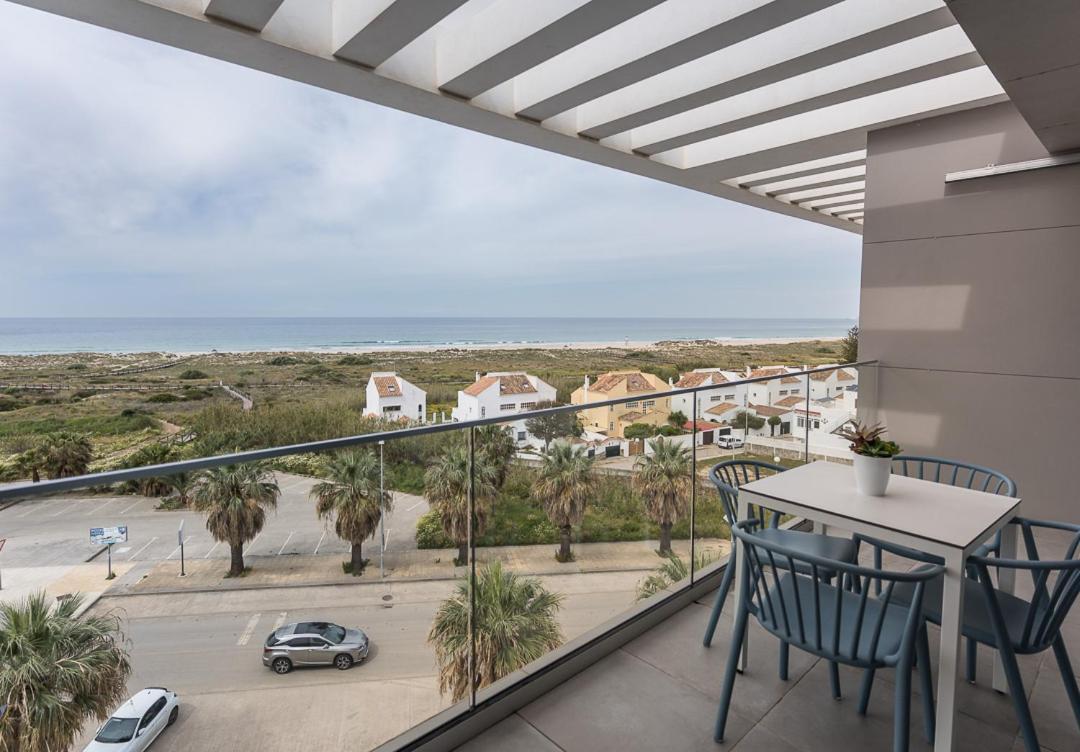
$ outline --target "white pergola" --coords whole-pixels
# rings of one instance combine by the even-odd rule
[[[1008,99],[942,0],[10,0],[23,4],[271,73],[430,118],[789,215],[861,233],[866,180],[866,133],[871,130]]]

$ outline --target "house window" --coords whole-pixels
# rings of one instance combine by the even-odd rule
[[[647,410],[655,406],[655,400],[647,400],[642,402],[643,409]]]
[[[500,405],[500,411],[510,411],[515,409],[515,403],[504,403]]]
[[[523,402],[519,405],[521,410],[529,410],[534,409],[536,405],[535,401],[531,402]]]
[[[803,417],[799,417],[797,423],[798,427],[801,428],[805,427],[805,420]]]
[[[518,431],[517,436],[517,440],[520,441],[525,441],[526,439],[526,432],[524,431]]]
[[[385,406],[383,409],[383,413],[398,412],[402,409],[400,405],[392,405],[390,406]]]
[[[486,406],[482,406],[480,412],[480,417],[482,418],[486,416]]]
[[[608,431],[613,430],[614,426],[613,422],[609,422],[609,427]]]
[[[729,397],[718,395],[710,395],[710,402],[719,402],[723,401]],[[733,398],[733,395],[730,397]]]
[[[787,391],[789,390],[780,390],[779,393],[780,396],[787,396],[789,392]]]
[[[727,401],[732,401],[734,400],[736,395],[734,394],[726,394],[728,395],[724,395],[724,400]]]
[[[791,389],[789,394],[796,395],[800,394],[800,390],[798,389]]]
[[[639,406],[639,402],[637,401],[633,401],[635,402],[631,402],[625,403],[625,407],[628,409],[632,409],[640,407]]]
[[[815,419],[813,422],[813,428],[816,429],[820,429],[820,421]]]

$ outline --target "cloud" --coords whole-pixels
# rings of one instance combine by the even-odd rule
[[[456,128],[10,4],[0,4],[0,280],[0,316],[95,315],[474,315],[854,316],[858,305],[858,237]]]

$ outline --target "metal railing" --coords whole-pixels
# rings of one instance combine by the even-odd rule
[[[619,405],[640,400],[646,396],[657,396],[665,399],[683,395],[693,395],[751,384],[769,382],[785,377],[803,377],[806,391],[804,401],[809,411],[811,375],[836,370],[836,365],[773,375],[741,379],[720,384],[672,389],[666,391],[650,392],[579,404],[566,405],[506,415],[488,417],[467,421],[430,424],[275,447],[237,452],[133,468],[120,469],[31,483],[17,484],[0,489],[0,501],[42,496],[90,487],[110,485],[119,482],[191,472],[218,467],[273,459],[292,455],[325,452],[441,433],[548,416]],[[868,360],[841,365],[844,369],[878,365],[878,360]],[[699,418],[695,403],[694,415],[689,416],[696,444]],[[809,453],[809,414],[805,428],[806,449]]]

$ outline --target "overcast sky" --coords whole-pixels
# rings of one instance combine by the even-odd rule
[[[503,141],[0,1],[0,316],[364,316],[459,315],[852,317],[857,315],[860,237]]]

